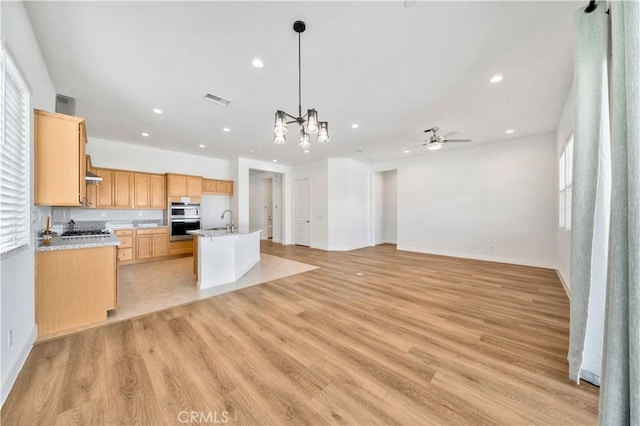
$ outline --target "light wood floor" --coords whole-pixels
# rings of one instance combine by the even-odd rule
[[[395,246],[387,245],[341,253],[264,243],[263,252],[314,265],[319,269],[141,317],[93,329],[35,345],[2,410],[2,424],[181,424],[194,410],[198,420],[231,424],[444,424],[553,424],[597,424],[598,389],[588,384],[574,385],[567,379],[568,301],[554,271],[548,270],[395,251]]]

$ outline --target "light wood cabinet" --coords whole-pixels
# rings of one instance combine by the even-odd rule
[[[166,174],[167,188],[167,192],[169,199],[174,198],[178,202],[180,198],[185,197],[200,199],[202,195],[202,178],[197,176],[193,176],[173,174]]]
[[[137,229],[135,232],[135,246],[136,260],[157,257],[169,256],[169,241],[168,228],[158,228],[156,229]]]
[[[107,311],[117,307],[117,271],[116,246],[94,248],[44,251],[36,253],[36,321],[40,337],[93,322],[107,319]]]
[[[189,240],[185,240],[183,241],[171,241],[169,245],[169,254],[172,256],[176,255],[193,254],[193,242]]]
[[[165,183],[165,177],[162,175],[134,172],[134,207],[139,208],[162,209],[166,208]]]
[[[133,230],[116,230],[115,233],[120,242],[117,251],[117,256],[120,261],[129,261],[133,260],[134,248],[134,243]]]
[[[116,170],[114,173],[114,182],[113,186],[114,200],[114,207],[119,208],[133,208],[133,182],[134,172]]]
[[[97,185],[95,190],[96,194],[95,206],[98,208],[113,208],[124,209],[133,208],[133,172],[118,170],[95,168],[95,173],[102,178],[102,182]]]
[[[233,181],[222,180],[208,179],[202,179],[202,193],[206,194],[225,195],[233,195]]]
[[[86,201],[86,159],[85,146],[87,142],[85,122],[82,118],[38,110],[34,110],[35,122],[34,126],[35,132],[34,161],[35,190],[34,203],[42,205],[55,206],[76,206],[83,205]]]

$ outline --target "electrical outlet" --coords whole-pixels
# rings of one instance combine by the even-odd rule
[[[143,215],[143,213],[142,212],[138,212],[138,214],[141,218]]]
[[[11,348],[13,344],[13,331],[11,330],[9,330],[8,335],[8,347]]]

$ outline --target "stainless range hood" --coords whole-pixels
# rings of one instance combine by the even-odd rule
[[[56,94],[56,105],[55,112],[75,116],[76,110],[75,106],[76,106],[75,98],[59,94]],[[91,184],[96,185],[103,181],[102,177],[88,171],[86,171],[85,179],[87,184]]]
[[[95,174],[88,171],[86,171],[86,180],[87,184],[92,184],[96,185],[102,182],[103,178]]]

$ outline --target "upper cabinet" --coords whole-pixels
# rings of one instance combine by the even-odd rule
[[[134,189],[133,182],[134,173],[129,171],[95,168],[95,173],[102,178],[102,182],[97,185],[96,194],[95,207],[100,208],[115,208],[122,209],[133,208]],[[93,203],[91,199],[89,203],[91,208]]]
[[[167,193],[169,198],[181,198],[186,197],[200,199],[202,195],[202,178],[197,176],[193,176],[173,174],[166,174],[167,184]]]
[[[137,208],[163,209],[166,207],[165,184],[165,178],[163,175],[134,172],[134,207]]]
[[[202,179],[202,193],[206,194],[229,195],[233,195],[233,181],[220,180],[208,179]]]
[[[86,203],[86,161],[85,146],[87,142],[85,123],[82,118],[38,110],[34,110],[35,122],[35,146],[34,151],[35,173],[35,204],[54,206],[79,206]]]

